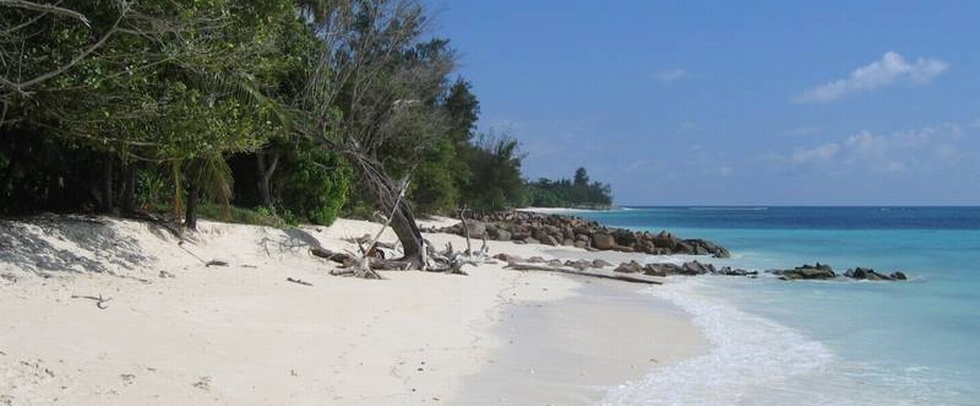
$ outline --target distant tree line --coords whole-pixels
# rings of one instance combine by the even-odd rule
[[[455,75],[456,52],[447,39],[425,37],[429,18],[420,0],[64,0],[0,2],[0,215],[69,211],[123,214],[156,213],[194,228],[200,210],[218,207],[225,217],[233,207],[251,208],[299,222],[329,224],[341,213],[370,215],[376,211],[403,211],[402,220],[411,219],[411,211],[448,214],[462,207],[491,210],[531,203],[520,171],[523,157],[515,139],[475,133],[480,104],[467,80]],[[569,186],[583,195],[560,193],[557,201],[591,202],[590,187]],[[407,184],[406,203],[390,197]],[[554,190],[536,182],[529,190]]]
[[[528,183],[527,187],[531,205],[538,207],[603,208],[608,208],[612,203],[611,187],[609,185],[593,181],[591,184],[585,168],[580,167],[576,170],[573,179],[560,179],[556,181],[544,178]]]

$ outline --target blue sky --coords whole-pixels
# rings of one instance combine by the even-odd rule
[[[481,104],[480,129],[517,137],[526,155],[524,172],[528,179],[570,177],[578,166],[586,166],[592,179],[612,184],[616,203],[626,205],[829,205],[980,204],[980,19],[980,1],[811,1],[622,1],[534,0],[458,1],[428,0],[437,15],[433,35],[448,37],[460,53],[460,74],[471,81]]]

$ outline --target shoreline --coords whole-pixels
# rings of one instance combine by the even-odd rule
[[[504,270],[501,263],[465,268],[469,276],[387,271],[383,282],[327,276],[332,267],[305,252],[316,243],[338,251],[357,250],[347,239],[378,231],[378,224],[340,219],[331,227],[308,226],[287,230],[204,221],[194,240],[179,247],[173,237],[145,223],[113,219],[75,220],[57,217],[24,222],[1,220],[0,227],[6,251],[0,254],[0,274],[11,275],[0,282],[0,375],[10,378],[0,384],[0,399],[15,405],[61,402],[71,404],[262,404],[286,402],[294,404],[393,405],[438,401],[450,404],[472,404],[473,380],[485,382],[491,374],[520,375],[488,360],[512,357],[507,331],[527,331],[531,318],[558,326],[572,322],[579,330],[623,314],[679,325],[692,332],[679,342],[707,344],[690,319],[660,308],[598,304],[595,282],[549,273]],[[641,378],[651,371],[647,364],[629,370],[621,365],[599,367],[613,355],[605,352],[593,360],[595,381],[574,381],[592,388]],[[566,259],[579,251],[571,248],[489,241],[491,253]],[[622,357],[645,352],[660,360],[673,359],[673,346],[644,351],[640,333],[635,348],[611,345]],[[447,234],[426,234],[435,246],[465,246],[463,238]],[[555,353],[553,366],[578,362],[574,355]],[[534,333],[530,342],[559,343],[561,338]],[[617,297],[637,301],[636,285],[605,288],[635,290]],[[568,314],[568,308],[583,306],[595,315]],[[107,297],[104,310],[86,297]],[[228,262],[228,267],[203,265],[213,259]],[[621,337],[597,336],[614,345]],[[312,283],[311,287],[288,282],[287,278]],[[395,241],[389,229],[382,240]],[[616,323],[629,328],[629,318]],[[598,343],[595,336],[581,341]],[[627,254],[615,253],[617,261]],[[587,329],[603,333],[605,328]]]

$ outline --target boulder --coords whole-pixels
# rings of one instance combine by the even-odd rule
[[[500,241],[509,241],[512,239],[512,235],[509,231],[503,230],[502,229],[497,231],[497,235],[496,239]]]
[[[623,263],[618,267],[614,269],[614,272],[627,273],[638,273],[644,270],[643,266],[634,260],[627,263]]]
[[[613,264],[609,262],[602,259],[596,259],[592,261],[592,267],[597,268],[603,268],[608,267],[613,265]]]
[[[600,250],[607,250],[612,249],[616,242],[614,238],[610,235],[606,233],[597,233],[593,238],[593,246]]]
[[[781,279],[788,280],[802,279],[811,280],[823,280],[836,278],[837,276],[829,265],[817,263],[814,265],[807,264],[793,269],[780,270],[772,271],[773,274],[780,275]]]
[[[908,279],[907,275],[901,271],[895,271],[889,275],[892,280],[895,280],[904,281]]]
[[[556,246],[560,244],[559,243],[553,236],[547,234],[542,236],[540,243],[546,245],[552,246]]]
[[[487,231],[487,225],[481,221],[473,220],[467,220],[465,223],[465,227],[469,232],[470,238],[479,239],[483,238]],[[462,230],[464,229],[463,222],[459,223],[459,229]]]

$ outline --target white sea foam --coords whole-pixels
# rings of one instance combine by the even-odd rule
[[[641,381],[627,383],[610,391],[600,404],[608,406],[661,405],[731,405],[754,404],[755,392],[776,386],[787,380],[796,379],[802,375],[818,373],[833,361],[834,357],[821,343],[811,340],[788,328],[760,317],[743,312],[720,299],[706,297],[697,293],[697,284],[704,283],[696,279],[650,289],[650,294],[670,301],[693,315],[695,323],[703,328],[712,348],[709,354],[680,362],[671,366],[654,371]]]

